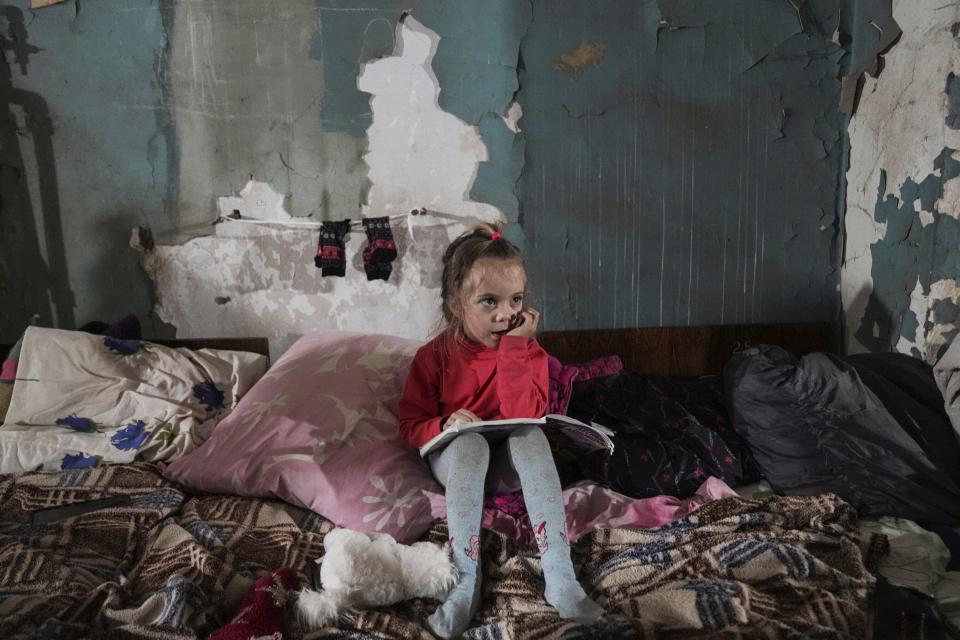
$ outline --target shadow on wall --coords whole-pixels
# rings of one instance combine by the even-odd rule
[[[909,354],[932,365],[944,354],[951,343],[960,333],[960,306],[957,302],[953,280],[935,281],[926,292],[918,284],[906,308],[898,310],[895,304],[891,306],[881,293],[864,285],[860,288],[849,309],[847,317],[855,325],[846,327],[845,336],[846,340],[845,353],[877,352],[897,352]]]
[[[93,226],[99,243],[96,248],[87,247],[97,259],[87,270],[96,284],[81,291],[84,308],[110,311],[95,313],[92,318],[81,314],[76,319],[77,325],[93,321],[112,322],[128,314],[137,315],[142,324],[145,338],[175,338],[175,329],[155,316],[153,310],[147,317],[141,313],[143,292],[151,292],[152,284],[147,274],[140,266],[137,253],[128,250],[131,219],[130,211],[118,209],[97,215],[96,220],[86,223]],[[212,334],[200,337],[218,337],[214,326]],[[117,292],[126,292],[125,297]]]
[[[0,9],[0,50],[3,56],[0,66],[0,231],[0,292],[4,301],[0,308],[0,341],[14,341],[33,318],[41,324],[70,328],[74,326],[74,299],[67,280],[66,251],[60,215],[59,194],[53,150],[53,127],[46,102],[40,95],[13,87],[13,67],[18,66],[21,75],[26,75],[29,56],[40,49],[29,45],[21,9],[3,5]],[[28,178],[35,174],[35,190],[31,193]],[[35,161],[35,166],[26,166],[25,156]],[[21,140],[33,143],[31,147],[21,147]]]
[[[851,314],[850,318],[860,318],[856,327],[847,327],[845,332],[846,342],[843,353],[876,352],[886,352],[893,351],[899,335],[899,326],[893,327],[901,321],[891,316],[891,311],[871,287],[864,285],[859,290],[849,306],[851,310],[863,310],[862,316],[858,314]]]

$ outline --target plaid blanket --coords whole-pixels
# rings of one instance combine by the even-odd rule
[[[323,554],[322,537],[334,526],[319,516],[277,501],[190,493],[164,479],[150,463],[134,463],[48,474],[0,475],[0,638],[202,638],[228,621],[233,607],[259,576],[282,565],[294,568],[303,586],[312,578],[313,560]],[[467,638],[860,638],[868,636],[871,618],[868,605],[875,580],[866,566],[883,551],[883,538],[861,541],[854,511],[840,499],[830,495],[810,498],[727,499],[705,504],[684,520],[651,530],[607,529],[585,535],[573,548],[584,586],[609,612],[604,619],[587,628],[560,619],[542,597],[543,581],[536,553],[497,533],[484,533],[482,551],[484,579],[483,604]],[[420,623],[437,607],[433,600],[412,600],[388,608],[358,612],[340,625],[304,634],[289,610],[284,631],[287,638],[432,638]],[[119,495],[123,503],[53,521],[35,521],[34,510]],[[438,521],[426,537],[441,542],[446,539],[445,522]]]

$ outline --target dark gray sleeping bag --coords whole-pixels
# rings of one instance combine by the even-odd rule
[[[931,524],[960,525],[960,448],[929,365],[904,354],[870,354],[846,356],[818,353],[799,359],[779,347],[765,345],[733,356],[724,370],[724,385],[728,411],[736,431],[747,441],[768,482],[778,491],[790,495],[808,495],[832,491],[857,507],[863,516],[897,516]]]

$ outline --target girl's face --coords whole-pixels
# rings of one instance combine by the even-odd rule
[[[495,349],[499,344],[501,336],[508,328],[511,318],[523,309],[525,282],[525,272],[522,264],[515,261],[490,258],[483,258],[476,261],[462,283],[459,299],[452,303],[451,310],[460,320],[466,338]]]

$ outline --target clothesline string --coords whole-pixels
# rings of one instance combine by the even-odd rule
[[[324,221],[290,220],[265,220],[253,218],[248,218],[237,215],[226,215],[218,218],[214,223],[229,222],[236,222],[248,224],[281,226],[295,228],[320,229]],[[436,218],[455,220],[466,224],[471,219],[451,214],[428,210],[424,208],[418,208],[406,213],[387,216],[390,222],[405,220],[412,223],[411,217],[430,216]],[[350,232],[363,231],[363,218],[350,221]]]

